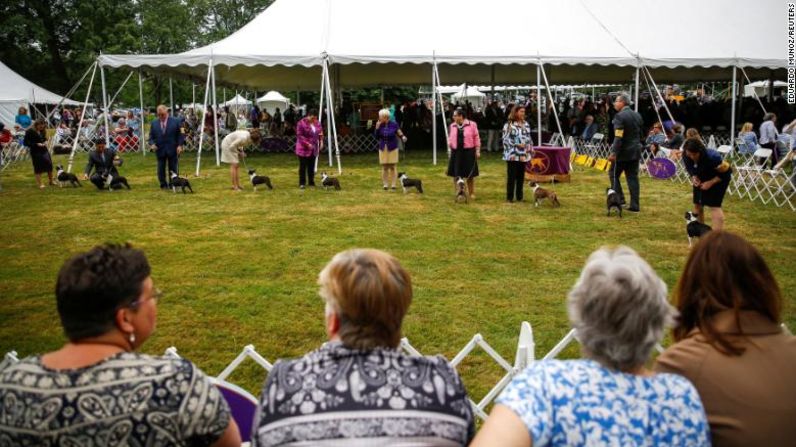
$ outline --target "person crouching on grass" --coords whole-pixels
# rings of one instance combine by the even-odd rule
[[[246,157],[244,147],[249,144],[258,145],[261,138],[259,129],[250,129],[248,130],[237,130],[225,136],[221,143],[221,161],[230,164],[230,170],[232,185],[232,190],[237,191],[243,190],[240,184],[239,173],[239,165],[241,157]]]

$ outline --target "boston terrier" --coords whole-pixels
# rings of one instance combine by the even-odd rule
[[[186,187],[192,194],[193,192],[192,188],[188,179],[183,177],[179,177],[177,173],[171,171],[171,184],[173,192],[175,193],[177,192],[177,188],[181,188],[184,195],[186,192]]]
[[[114,176],[106,172],[102,176],[104,182],[104,186],[110,191],[126,187],[128,190],[131,189],[125,177],[121,176]]]
[[[685,212],[686,228],[688,238],[689,246],[690,248],[692,245],[692,238],[699,238],[711,231],[712,229],[711,227],[705,224],[698,221],[698,217],[695,213],[691,211]]]
[[[411,179],[407,177],[406,173],[401,172],[397,174],[401,183],[404,193],[406,193],[408,188],[414,187],[419,193],[423,193],[422,181],[419,179]]]
[[[273,190],[272,184],[268,176],[260,176],[256,175],[256,169],[249,169],[248,172],[254,191],[258,191],[257,190],[258,185],[265,185],[269,190]]]
[[[322,181],[321,183],[325,190],[332,186],[336,190],[342,190],[338,179],[328,176],[326,172],[322,172]]]
[[[468,203],[468,199],[469,195],[467,189],[466,182],[464,178],[459,177],[456,182],[456,191],[455,202],[458,203],[465,202],[463,203]]]
[[[57,175],[57,179],[60,187],[63,187],[68,181],[73,187],[82,186],[78,179],[76,175],[71,173],[67,173],[60,164],[56,166]]]
[[[538,207],[541,202],[545,199],[549,199],[553,206],[557,207],[561,206],[559,200],[558,202],[557,194],[553,191],[542,188],[535,182],[530,182],[529,185],[532,189],[534,194],[534,204]]]
[[[610,216],[612,209],[616,209],[620,218],[622,217],[622,210],[621,201],[619,196],[617,192],[610,187],[606,189],[606,196],[607,216]]]

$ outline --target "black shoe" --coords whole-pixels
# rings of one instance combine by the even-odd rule
[[[627,211],[634,213],[639,213],[640,211],[640,209],[638,208],[631,207],[627,208]]]

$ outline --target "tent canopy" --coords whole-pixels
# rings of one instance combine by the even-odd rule
[[[251,106],[252,102],[239,94],[236,94],[236,96],[222,104],[224,106],[228,106],[232,107],[237,106]]]
[[[782,74],[786,66],[786,40],[768,29],[771,22],[784,15],[782,4],[774,0],[762,0],[755,4],[755,16],[763,19],[748,21],[748,3],[740,0],[670,0],[665,9],[677,12],[677,19],[663,23],[651,13],[658,10],[660,3],[653,0],[619,0],[608,2],[597,0],[492,0],[487,7],[498,14],[510,13],[515,23],[524,24],[521,39],[507,39],[504,33],[486,33],[466,42],[433,20],[444,16],[446,23],[471,23],[472,14],[485,8],[481,0],[406,0],[389,12],[392,24],[417,24],[419,16],[427,18],[415,33],[383,33],[377,37],[365,34],[363,24],[383,22],[383,12],[368,0],[276,0],[270,7],[234,34],[210,45],[175,55],[101,55],[100,63],[108,67],[146,68],[203,80],[211,58],[219,83],[236,86],[317,89],[321,63],[328,58],[336,85],[351,87],[381,85],[431,84],[430,64],[437,61],[442,82],[478,84],[523,84],[536,82],[535,64],[544,63],[550,80],[559,84],[591,82],[631,82],[637,65],[649,66],[658,81],[725,80],[731,76],[731,66],[744,66],[751,77],[766,78],[775,70]],[[295,35],[295,22],[302,21],[302,37],[296,40],[274,37]]]
[[[28,104],[59,104],[63,99],[63,104],[68,105],[78,105],[82,103],[67,99],[50,91],[36,85],[12,70],[0,61],[0,122],[3,122],[8,128],[12,126],[19,107],[28,107]]]
[[[282,113],[289,106],[290,100],[278,92],[276,91],[269,91],[267,94],[257,99],[257,104],[269,113],[273,115],[278,107]]]

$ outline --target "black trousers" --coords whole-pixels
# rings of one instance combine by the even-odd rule
[[[157,162],[158,162],[157,171],[158,179],[160,184],[160,188],[167,188],[170,184],[171,172],[179,174],[178,163],[178,157],[175,153],[174,155],[169,155],[162,157],[158,157]],[[167,163],[168,165],[169,172],[167,176],[166,167]]]
[[[627,180],[628,188],[630,192],[630,208],[635,209],[640,209],[639,204],[640,187],[638,174],[639,170],[639,160],[633,160],[629,161],[616,161],[612,163],[611,167],[608,171],[611,186],[618,194],[622,203],[626,202],[620,179],[621,174],[624,172]]]
[[[99,173],[94,173],[89,177],[90,182],[94,184],[97,188],[101,190],[104,189],[104,181]]]
[[[776,164],[777,164],[779,160],[779,156],[776,142],[770,142],[765,144],[759,145],[764,148],[771,149],[772,151],[771,157],[769,159],[772,170]]]
[[[523,201],[523,187],[526,162],[518,161],[507,161],[507,200],[511,201],[515,200],[519,201]]]
[[[308,186],[315,186],[314,172],[315,164],[315,156],[306,157],[298,156],[299,160],[299,185],[302,186],[306,185],[308,179]]]

